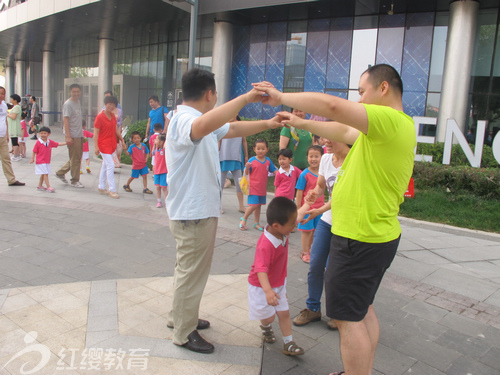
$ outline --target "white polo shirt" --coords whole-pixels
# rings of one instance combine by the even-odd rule
[[[5,137],[7,133],[7,124],[6,120],[7,116],[7,106],[4,100],[0,104],[0,137]]]
[[[221,174],[218,150],[218,143],[227,133],[229,129],[229,124],[225,124],[220,128],[197,141],[192,141],[190,136],[193,121],[203,114],[197,110],[185,105],[179,105],[175,114],[172,118],[168,127],[166,143],[166,161],[168,170],[167,179],[169,190],[166,202],[167,210],[170,220],[194,220],[220,216],[221,208]]]

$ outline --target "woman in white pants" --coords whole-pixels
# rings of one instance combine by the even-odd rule
[[[99,184],[98,190],[102,194],[107,194],[114,199],[119,198],[114,179],[114,173],[115,165],[112,156],[116,149],[118,140],[120,140],[124,148],[125,146],[124,141],[121,134],[118,129],[116,118],[113,112],[118,104],[117,98],[113,96],[106,96],[104,99],[105,110],[97,115],[94,124],[94,146],[96,155],[101,155],[103,161],[100,173]],[[105,188],[107,183],[109,191]]]

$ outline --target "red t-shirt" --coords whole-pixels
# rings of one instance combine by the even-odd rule
[[[49,139],[47,140],[47,144],[43,143],[43,142],[40,138],[35,144],[35,145],[32,152],[36,154],[36,164],[50,164],[51,158],[51,148],[57,148],[59,144],[59,143],[56,142]]]
[[[303,195],[301,205],[303,205],[307,194],[310,190],[315,188],[318,179],[318,175],[313,174],[307,167],[301,174],[298,180],[296,185],[296,189],[303,191]],[[311,209],[318,208],[322,207],[325,203],[324,194],[320,194],[313,205],[311,205]]]
[[[167,168],[165,156],[165,148],[159,149],[155,148],[153,151],[153,155],[155,156],[154,170],[154,174],[161,174],[168,173]]]
[[[267,181],[269,172],[273,172],[277,169],[272,162],[267,156],[263,162],[259,161],[255,156],[251,158],[250,157],[249,161],[251,165],[249,173],[249,195],[266,196],[267,192]]]
[[[294,200],[295,194],[295,187],[299,177],[302,171],[296,167],[290,166],[290,169],[294,169],[289,171],[288,175],[284,170],[280,168],[277,174],[276,173],[274,184],[276,188],[275,197],[282,196],[291,199],[289,200]]]
[[[116,150],[117,146],[117,138],[116,134],[117,124],[116,119],[113,114],[109,120],[104,111],[101,111],[97,116],[94,123],[94,128],[99,129],[99,133],[97,143],[100,152],[106,154],[112,154]]]
[[[141,148],[138,147],[134,144],[130,145],[128,149],[128,152],[131,156],[133,162],[132,169],[142,169],[146,166],[146,162],[147,154],[149,154],[149,150],[145,144],[141,142]]]
[[[262,234],[257,244],[255,256],[254,260],[248,279],[249,284],[259,287],[262,287],[258,279],[257,273],[262,272],[267,273],[270,284],[273,289],[284,285],[287,274],[288,246],[288,237],[285,237],[284,241],[279,240],[266,230]]]
[[[83,136],[87,138],[93,138],[93,133],[89,131],[85,130],[83,130]],[[83,152],[89,152],[89,143],[88,141],[83,143]]]
[[[151,135],[149,140],[150,150],[154,150],[155,146],[155,140],[159,134],[160,133],[153,133],[155,134]],[[154,155],[154,152],[153,153]]]

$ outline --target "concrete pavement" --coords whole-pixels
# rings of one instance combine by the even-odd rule
[[[307,351],[300,359],[281,355],[281,338],[274,344],[262,347],[257,323],[248,321],[246,278],[253,259],[254,248],[260,233],[252,229],[242,232],[237,229],[239,216],[234,186],[223,192],[224,213],[220,219],[212,271],[201,306],[201,317],[211,320],[212,328],[201,333],[216,345],[213,355],[199,355],[175,346],[170,342],[171,331],[166,326],[166,315],[171,307],[173,269],[175,261],[175,243],[168,228],[168,217],[164,209],[157,209],[154,196],[143,195],[139,180],[132,184],[133,194],[121,190],[118,201],[97,193],[97,183],[100,161],[94,157],[91,163],[92,175],[82,174],[83,189],[72,188],[51,177],[56,194],[35,191],[38,179],[28,158],[13,164],[17,179],[27,183],[27,187],[9,187],[0,175],[0,374],[33,373],[37,374],[136,373],[145,374],[325,374],[342,369],[337,332],[326,329],[325,321],[294,328],[294,340]],[[379,291],[375,305],[381,324],[381,335],[373,374],[499,374],[500,368],[500,236],[401,218],[403,234],[398,254]],[[305,307],[308,266],[300,260],[300,233],[291,236],[287,290],[292,316]],[[66,147],[53,150],[52,172],[67,160]],[[115,174],[120,188],[129,176],[131,167],[125,166]],[[53,128],[53,139],[62,141],[60,130]],[[34,141],[29,141],[28,150],[33,148]],[[279,337],[279,326],[275,323],[274,328]]]

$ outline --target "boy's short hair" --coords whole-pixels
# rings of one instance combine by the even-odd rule
[[[139,135],[141,138],[142,140],[142,137],[140,133],[141,132],[135,131],[131,133],[130,137],[132,140],[135,135]]]
[[[163,142],[167,141],[166,140],[166,135],[164,134],[160,134],[157,136],[157,140],[158,139]]]
[[[160,123],[155,123],[153,126],[153,130],[155,131],[159,130],[159,131],[163,130],[163,125]]]
[[[21,119],[23,119],[27,118],[27,113],[26,112],[22,112],[21,115]]]
[[[79,89],[81,92],[81,86],[79,84],[75,83],[73,84],[71,84],[69,88],[69,92],[70,91],[75,88]]]
[[[403,83],[401,77],[395,68],[390,65],[386,64],[377,64],[368,68],[363,74],[368,73],[368,81],[376,88],[384,81],[388,82],[389,86],[394,89],[402,96],[403,92]]]
[[[38,132],[40,133],[42,132],[46,132],[50,134],[51,134],[51,131],[49,127],[44,126],[40,128]]]
[[[153,95],[149,97],[148,102],[151,100],[156,101],[154,102],[159,102],[159,99],[157,95]]]
[[[284,148],[280,150],[277,155],[278,159],[281,156],[288,158],[293,158],[293,151],[287,148]]]
[[[272,199],[267,208],[266,213],[267,222],[271,227],[275,222],[281,225],[285,225],[290,219],[293,214],[297,212],[297,207],[295,203],[291,200],[285,197],[280,196]]]
[[[322,156],[324,153],[324,152],[323,148],[319,145],[312,145],[307,148],[306,156],[308,156],[310,151],[313,150],[319,151]]]
[[[86,127],[86,121],[84,120],[82,120],[82,127]]]
[[[214,94],[216,91],[216,87],[215,83],[214,74],[208,71],[196,68],[194,68],[185,73],[182,77],[183,101],[196,101],[202,98],[205,93],[210,89]]]
[[[104,92],[104,96],[106,96],[108,94],[113,95],[113,92],[111,90],[107,90]]]
[[[118,101],[116,97],[112,95],[108,96],[105,96],[104,99],[104,104],[112,103],[116,106],[118,105]]]
[[[256,141],[255,139],[254,146],[255,148],[257,144],[260,143],[265,143],[266,147],[269,148],[268,141],[265,139],[257,139]]]

